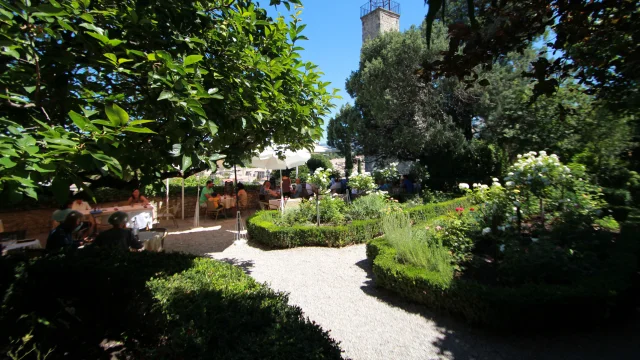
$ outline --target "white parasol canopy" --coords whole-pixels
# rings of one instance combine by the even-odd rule
[[[257,156],[252,158],[251,163],[252,167],[269,169],[272,170],[276,170],[291,169],[305,164],[311,157],[310,151],[304,150],[292,151],[288,150],[284,151],[282,160],[278,155],[277,148],[269,147]],[[280,205],[282,212],[284,209],[283,190],[281,189],[280,193],[281,197]]]
[[[287,150],[283,152],[283,159],[280,159],[275,148],[269,147],[257,156],[252,158],[251,162],[251,166],[257,168],[263,168],[273,170],[291,169],[305,164],[311,157],[310,151],[304,150],[293,151]]]

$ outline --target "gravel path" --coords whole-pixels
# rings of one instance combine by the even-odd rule
[[[485,330],[475,329],[447,317],[429,312],[425,307],[399,300],[397,296],[374,287],[364,245],[353,246],[339,249],[329,248],[299,248],[284,250],[266,250],[253,246],[245,241],[233,242],[233,235],[226,228],[232,228],[232,222],[224,221],[214,232],[200,231],[169,235],[167,249],[203,254],[235,264],[259,281],[268,283],[274,289],[290,293],[290,303],[300,306],[308,317],[319,324],[341,343],[345,356],[357,360],[372,359],[489,359],[493,360],[508,359],[640,359],[640,320],[627,326],[588,332],[547,336],[515,336],[489,333]]]

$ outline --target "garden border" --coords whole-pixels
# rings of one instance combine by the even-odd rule
[[[449,284],[443,284],[437,274],[409,264],[402,264],[396,261],[396,252],[383,237],[371,240],[367,244],[367,257],[372,263],[372,268],[376,285],[396,293],[402,297],[425,305],[434,310],[449,313],[460,317],[470,323],[501,329],[518,329],[522,330],[547,329],[551,326],[595,325],[605,321],[618,311],[634,307],[630,301],[634,293],[633,275],[639,266],[637,256],[640,245],[633,235],[640,232],[640,223],[628,223],[623,225],[621,236],[618,242],[622,246],[614,252],[608,262],[610,271],[588,278],[572,286],[537,284],[529,284],[516,288],[510,288],[486,285],[467,279],[455,279]]]
[[[270,221],[273,211],[260,211],[247,219],[247,231],[251,240],[274,248],[290,248],[300,246],[315,246],[340,247],[355,244],[363,243],[382,234],[381,223],[380,219],[364,220],[358,220],[346,225],[330,226],[299,225],[288,227],[279,226]],[[413,221],[418,222],[435,215],[441,215],[454,210],[459,206],[466,206],[470,202],[465,198],[459,198],[445,202],[422,205],[406,210]]]

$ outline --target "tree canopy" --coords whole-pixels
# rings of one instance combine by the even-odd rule
[[[605,174],[613,167],[629,163],[632,146],[631,117],[616,115],[595,96],[585,92],[584,87],[570,77],[561,84],[553,96],[540,96],[535,102],[535,85],[521,74],[531,70],[531,62],[545,49],[534,49],[531,44],[520,52],[512,52],[494,62],[490,69],[478,69],[478,77],[488,83],[483,87],[471,87],[454,77],[441,76],[427,83],[422,80],[421,63],[441,58],[441,51],[447,48],[447,32],[440,21],[433,26],[432,45],[428,48],[422,29],[413,28],[403,33],[386,33],[364,44],[359,68],[347,79],[347,90],[355,99],[355,107],[359,113],[352,117],[352,131],[340,130],[341,134],[354,133],[355,141],[368,157],[411,161],[419,159],[421,164],[426,165],[431,176],[428,185],[437,189],[450,187],[460,181],[481,182],[501,173],[507,163],[512,162],[518,154],[533,150],[546,150],[557,154],[564,161],[581,161],[595,173]]]
[[[357,136],[358,126],[361,121],[360,114],[357,109],[350,104],[347,104],[342,107],[337,115],[329,121],[327,129],[327,145],[337,148],[341,155],[345,157],[345,175],[348,176],[353,172],[354,162],[354,156],[360,153],[361,149],[357,141]]]
[[[305,39],[298,9],[287,22],[284,17],[272,18],[253,1],[209,0],[204,1],[88,0],[13,0],[0,3],[0,69],[0,121],[4,130],[0,134],[0,190],[4,198],[18,202],[23,194],[35,197],[35,184],[52,181],[55,190],[68,189],[69,184],[117,187],[156,183],[163,178],[188,175],[215,166],[215,160],[225,157],[228,164],[238,163],[250,153],[273,143],[288,144],[292,149],[308,148],[322,136],[322,117],[330,112],[332,97],[315,64],[301,60],[299,43]],[[300,0],[272,0],[270,5],[299,6]]]
[[[429,7],[426,17],[428,44],[433,37],[431,29],[441,9],[444,16],[439,20],[448,24],[449,46],[442,59],[425,62],[425,78],[431,80],[441,75],[454,76],[461,80],[473,82],[479,79],[478,68],[490,69],[496,61],[515,51],[522,52],[537,38],[549,30],[556,36],[546,44],[554,54],[554,59],[543,54],[534,61],[532,69],[525,74],[535,80],[534,95],[551,94],[557,90],[562,80],[572,77],[581,85],[586,92],[604,100],[614,111],[636,111],[639,98],[638,82],[640,78],[640,3],[636,0],[603,0],[599,1],[547,0],[520,1],[516,0],[467,0],[465,10],[461,1],[423,0]],[[458,10],[453,18],[447,18],[446,8],[452,4]]]

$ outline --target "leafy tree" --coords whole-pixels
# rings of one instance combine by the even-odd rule
[[[325,170],[329,169],[333,169],[333,165],[330,160],[326,157],[322,155],[316,154],[312,154],[310,159],[307,161],[306,166],[310,174],[314,173],[316,169],[321,168],[325,169]],[[299,170],[300,172],[300,167]]]
[[[534,39],[542,35],[549,29],[556,35],[554,40],[547,43],[557,57],[553,60],[541,55],[535,62],[532,70],[527,75],[537,81],[534,91],[535,95],[550,94],[556,91],[562,79],[574,76],[585,92],[596,95],[617,111],[636,111],[639,98],[638,83],[640,76],[640,44],[637,40],[640,36],[640,3],[636,0],[604,0],[600,1],[544,0],[523,1],[513,0],[496,1],[492,0],[468,0],[466,12],[468,23],[444,18],[449,25],[449,47],[443,59],[425,62],[426,79],[436,79],[442,74],[463,79],[478,80],[479,66],[490,69],[496,60],[503,58],[513,51],[524,51]],[[440,10],[446,10],[447,0],[424,0],[430,6],[426,18],[428,43],[433,37],[432,27]]]
[[[346,104],[334,118],[330,119],[327,130],[328,145],[334,147],[339,150],[340,154],[345,157],[345,172],[347,176],[353,172],[354,162],[354,155],[357,155],[360,151],[357,141],[357,135],[356,133],[357,125],[361,120],[361,116],[357,109],[350,104]]]
[[[384,34],[363,44],[359,69],[347,79],[346,89],[354,99],[356,106],[362,114],[362,120],[355,130],[357,141],[362,147],[365,155],[404,160],[415,160],[419,154],[446,147],[453,153],[457,152],[465,141],[472,137],[471,114],[469,110],[475,100],[456,79],[445,79],[425,85],[420,78],[418,71],[423,60],[437,58],[440,52],[446,48],[446,32],[442,26],[437,26],[436,39],[432,48],[428,50],[421,29],[414,27],[403,33],[392,32]]]
[[[163,178],[189,175],[215,166],[215,160],[225,157],[228,164],[239,163],[249,153],[274,143],[289,144],[292,149],[308,148],[322,136],[321,118],[329,112],[331,97],[314,64],[300,60],[299,42],[304,39],[298,10],[288,23],[283,17],[273,19],[253,1],[207,0],[203,1],[89,0],[28,1],[12,0],[0,2],[0,32],[3,42],[0,52],[0,121],[4,130],[0,135],[0,189],[3,199],[19,201],[23,193],[35,198],[37,184],[51,181],[58,194],[73,182],[83,189],[85,185],[123,187],[157,183]],[[300,0],[271,0],[271,5],[298,5]],[[299,136],[289,137],[292,127]]]

